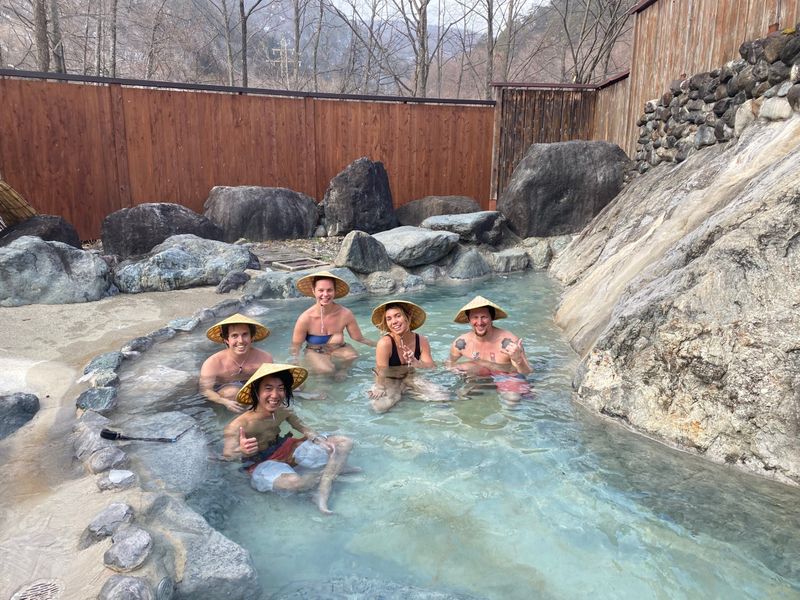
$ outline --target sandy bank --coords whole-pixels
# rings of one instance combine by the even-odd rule
[[[0,553],[0,597],[4,598],[38,580],[57,580],[64,590],[63,598],[93,598],[111,573],[103,566],[102,557],[110,542],[102,542],[81,552],[76,549],[81,533],[93,516],[113,501],[128,501],[136,509],[138,492],[101,493],[81,465],[73,462],[69,436],[75,417],[74,399],[88,385],[76,383],[85,365],[96,355],[118,349],[130,339],[150,333],[175,318],[189,316],[195,311],[234,296],[216,294],[213,287],[179,291],[117,296],[90,303],[66,305],[35,305],[0,309],[0,393],[23,392],[35,393],[40,399],[41,409],[30,423],[0,443]]]

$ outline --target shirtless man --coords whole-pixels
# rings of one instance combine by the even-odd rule
[[[209,340],[226,345],[225,349],[215,353],[202,364],[200,375],[200,392],[211,401],[221,404],[233,413],[242,413],[246,407],[236,401],[237,394],[244,383],[262,364],[274,362],[271,353],[253,347],[252,343],[265,339],[270,333],[268,329],[256,321],[237,313],[209,328],[206,334]]]
[[[326,271],[322,271],[303,277],[296,282],[297,289],[302,293],[315,299],[315,303],[301,314],[294,327],[290,351],[294,359],[298,356],[302,345],[305,341],[305,360],[313,373],[332,375],[338,380],[346,374],[346,370],[358,356],[356,350],[344,340],[345,329],[353,340],[375,348],[377,342],[364,337],[352,311],[334,301],[349,294],[349,286],[344,280]]]
[[[509,402],[518,402],[521,396],[529,392],[530,388],[524,376],[532,372],[520,339],[511,332],[495,327],[493,322],[498,319],[507,318],[507,313],[496,304],[481,296],[477,296],[461,309],[454,319],[456,323],[470,324],[471,331],[455,339],[451,346],[447,366],[478,376],[489,376],[495,380],[495,384],[503,399]],[[462,357],[468,359],[465,363],[456,364]]]
[[[249,410],[235,418],[225,427],[223,456],[229,459],[240,458],[247,463],[246,468],[251,477],[251,486],[260,492],[277,491],[302,491],[316,489],[314,496],[318,509],[325,514],[331,514],[328,504],[333,482],[342,473],[347,471],[346,462],[352,447],[352,440],[344,436],[318,434],[295,415],[289,407],[293,390],[306,379],[308,372],[304,368],[286,364],[263,364],[237,393],[237,401]],[[304,437],[280,436],[280,429],[284,421]]]

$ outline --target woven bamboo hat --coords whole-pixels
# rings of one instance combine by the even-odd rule
[[[477,296],[467,304],[463,306],[454,318],[454,322],[465,324],[469,322],[467,311],[483,307],[490,307],[494,308],[495,312],[494,320],[505,318],[508,316],[506,312],[503,309],[493,302],[481,296]]]
[[[349,292],[349,285],[342,279],[327,271],[320,271],[303,277],[296,281],[296,286],[299,291],[306,296],[314,297],[313,289],[315,280],[321,278],[330,279],[334,282],[335,292],[335,297],[340,298],[346,296]]]
[[[257,384],[260,379],[284,371],[290,372],[293,378],[292,389],[295,389],[305,381],[308,375],[308,371],[304,368],[294,365],[278,363],[263,363],[238,392],[236,398],[237,403],[248,405],[252,404],[251,390],[253,386]]]
[[[376,327],[383,331],[387,331],[385,319],[385,314],[388,307],[395,304],[401,305],[404,311],[409,318],[409,329],[414,330],[422,326],[426,319],[426,312],[419,306],[409,301],[403,300],[394,300],[384,303],[375,308],[372,313],[371,320]]]
[[[223,325],[243,324],[248,325],[254,325],[256,330],[252,341],[259,341],[264,339],[270,335],[270,330],[253,319],[237,313],[210,327],[205,334],[211,340],[218,343],[225,343],[222,334],[222,329]]]

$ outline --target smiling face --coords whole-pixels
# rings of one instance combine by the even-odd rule
[[[491,331],[493,319],[487,306],[469,310],[468,314],[469,322],[475,335],[479,337],[484,337]]]
[[[386,309],[384,319],[387,330],[392,333],[399,335],[403,334],[409,330],[409,320],[405,312],[401,309],[397,307],[391,307]]]
[[[279,377],[272,375],[268,375],[259,380],[258,385],[258,406],[268,414],[273,414],[278,408],[286,403],[287,394],[285,384]]]
[[[317,303],[322,306],[332,303],[335,297],[335,285],[333,280],[329,279],[319,279],[314,283],[313,292]]]
[[[228,335],[224,340],[230,350],[237,355],[243,355],[247,353],[252,342],[252,335],[250,327],[245,324],[233,324],[228,327]]]

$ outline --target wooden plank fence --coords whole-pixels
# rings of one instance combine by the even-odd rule
[[[294,94],[272,95],[225,89],[204,90],[192,85],[174,89],[143,87],[147,82],[84,81],[76,76],[63,81],[19,77],[17,72],[1,71],[0,86],[0,175],[22,194],[39,213],[61,215],[75,225],[82,239],[99,238],[102,219],[115,210],[147,202],[177,202],[201,213],[210,189],[216,185],[257,185],[290,188],[321,200],[332,177],[361,155],[383,162],[389,175],[395,207],[429,194],[470,195],[488,210],[492,143],[493,103],[482,101],[447,101]]]
[[[645,101],[662,96],[672,80],[711,70],[739,57],[738,50],[742,42],[766,36],[772,28],[791,28],[800,20],[800,0],[645,0],[634,7],[634,37],[630,72],[599,86],[574,86],[551,84],[496,84],[495,147],[493,158],[491,198],[496,199],[502,192],[514,168],[531,143],[576,139],[606,140],[618,144],[630,157],[635,154],[638,129],[635,122],[643,112]],[[542,118],[570,122],[570,127],[558,129],[560,136],[553,136],[553,124],[542,124]],[[578,94],[582,99],[578,105],[564,105],[564,99]],[[576,127],[576,121],[591,120]],[[566,106],[573,113],[563,113]]]
[[[647,100],[661,96],[673,79],[713,69],[737,57],[741,42],[765,36],[772,29],[793,26],[800,18],[800,0],[645,0],[634,8],[633,52],[630,73],[600,86],[569,86],[554,84],[499,84],[495,103],[403,98],[377,98],[268,91],[187,84],[167,84],[47,75],[47,79],[22,79],[17,72],[0,70],[0,174],[41,213],[60,214],[72,222],[84,239],[98,237],[103,216],[121,208],[147,202],[179,202],[199,212],[213,185],[258,185],[287,187],[321,200],[330,179],[360,155],[385,163],[396,206],[431,193],[474,196],[484,210],[492,207],[530,143],[597,138],[617,143],[632,157],[636,149],[637,120]]]

